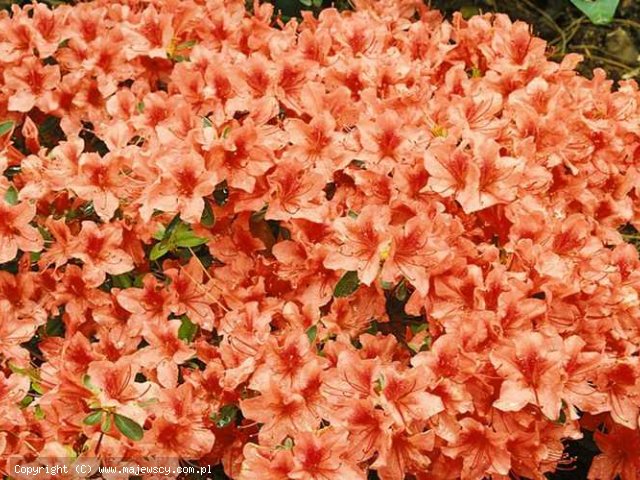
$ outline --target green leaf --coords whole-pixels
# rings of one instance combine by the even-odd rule
[[[188,343],[192,342],[198,330],[198,326],[192,322],[190,320],[187,315],[182,315],[180,318],[182,323],[178,331],[178,339],[184,340]]]
[[[471,5],[464,5],[460,8],[460,12],[463,18],[466,20],[480,13],[480,9],[478,7]]]
[[[344,297],[348,296],[353,293],[357,290],[360,284],[356,271],[350,271],[346,272],[338,282],[334,290],[334,297]]]
[[[376,320],[372,320],[370,323],[370,326],[364,331],[372,335],[376,335],[379,331],[379,326],[377,321]]]
[[[144,111],[145,105],[143,101],[141,101],[136,104],[136,110],[138,113],[142,113]]]
[[[132,440],[137,441],[143,439],[144,432],[141,426],[133,420],[125,416],[116,413],[114,416],[114,422],[117,429],[126,437]]]
[[[411,332],[415,335],[427,329],[428,325],[427,322],[419,322],[414,323],[411,323],[410,326]]]
[[[83,423],[90,426],[97,425],[102,419],[103,414],[103,410],[96,410],[88,415],[84,418]]]
[[[39,382],[32,380],[31,383],[31,389],[37,393],[37,394],[42,395],[44,394],[44,390],[43,390],[41,385]]]
[[[562,408],[559,413],[559,416],[557,420],[556,421],[557,424],[561,424],[562,425],[566,423],[566,414],[564,410]]]
[[[125,273],[125,274],[116,275],[112,276],[113,286],[119,288],[131,288],[133,285],[133,281],[130,275]]]
[[[153,238],[160,241],[164,239],[165,234],[165,230],[163,226],[161,229],[156,232],[152,235]]]
[[[34,397],[29,395],[26,395],[19,403],[19,404],[21,408],[25,408],[29,406],[34,400]]]
[[[82,378],[82,382],[85,387],[90,390],[95,392],[99,389],[96,386],[92,384],[90,376],[88,374],[84,374]]]
[[[7,190],[5,194],[4,198],[7,203],[11,205],[16,205],[18,202],[18,191],[12,186],[10,186]]]
[[[164,232],[164,235],[163,239],[167,239],[171,237],[174,231],[179,225],[183,224],[180,218],[179,214],[176,214],[172,220],[171,220],[166,229]]]
[[[207,238],[197,236],[190,230],[186,232],[177,232],[175,238],[175,242],[176,246],[181,247],[195,247],[204,244],[208,242]]]
[[[312,0],[299,0],[301,4],[307,7],[311,7],[312,4]]]
[[[590,19],[593,24],[600,25],[607,24],[612,21],[619,3],[619,0],[570,0],[573,5],[575,6]]]
[[[180,44],[176,47],[176,50],[181,50],[190,48],[196,45],[197,44],[197,40],[193,39],[194,40],[189,40],[184,42]]]
[[[47,337],[64,337],[65,333],[65,326],[63,321],[61,317],[56,317],[48,320],[44,328],[44,332]]]
[[[34,416],[36,420],[42,420],[45,418],[45,414],[40,405],[36,405],[35,408]]]
[[[143,282],[144,278],[144,274],[140,274],[136,276],[135,276],[133,280],[133,287],[136,288],[143,288],[144,283]]]
[[[374,387],[374,391],[379,394],[384,388],[386,383],[384,378],[381,374],[373,383]]]
[[[103,433],[107,433],[111,430],[112,422],[112,416],[109,412],[103,420],[101,426],[101,430]]]
[[[237,406],[232,404],[224,405],[217,414],[212,414],[210,418],[215,422],[218,428],[223,428],[227,426],[236,419],[239,410]]]
[[[13,129],[14,125],[14,121],[8,120],[10,121],[5,121],[0,123],[0,136],[5,134],[9,132]]]
[[[215,223],[215,217],[212,209],[209,202],[205,201],[205,205],[203,213],[201,219],[201,223],[203,227],[209,228],[213,227]]]
[[[151,250],[150,255],[149,257],[151,261],[154,261],[160,258],[166,254],[167,254],[169,250],[169,246],[163,241],[161,241],[153,246]]]
[[[275,446],[276,450],[292,450],[294,446],[294,442],[292,438],[287,436],[280,446],[279,445]]]
[[[396,289],[395,294],[396,299],[401,302],[405,301],[407,299],[408,295],[407,287],[405,281],[403,280],[405,279],[401,280]]]
[[[394,288],[394,284],[391,282],[386,281],[384,280],[380,280],[381,287],[385,290],[390,290]]]
[[[314,325],[307,329],[306,334],[308,338],[310,343],[314,342],[317,336],[317,325]]]

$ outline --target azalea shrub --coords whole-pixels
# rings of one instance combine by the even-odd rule
[[[570,54],[560,64],[547,60],[548,46],[525,25],[498,14],[448,21],[416,0],[356,1],[353,13],[329,9],[284,23],[271,5],[231,0],[97,1],[52,9],[40,3],[0,13],[0,426],[0,471],[17,479],[10,458],[39,463],[55,458],[110,460],[156,458],[220,467],[232,479],[364,480],[521,478],[538,479],[575,463],[566,446],[584,440],[594,452],[589,479],[635,479],[640,468],[640,298],[640,262],[633,241],[640,226],[640,94],[633,80],[614,86],[599,69],[590,80],[574,72],[580,57]]]

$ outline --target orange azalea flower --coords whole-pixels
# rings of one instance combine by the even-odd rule
[[[173,388],[177,386],[179,371],[179,366],[193,357],[196,352],[178,337],[178,331],[182,322],[178,320],[170,320],[163,322],[148,323],[143,324],[142,336],[149,343],[148,347],[140,349],[137,356],[137,360],[144,369],[155,369],[158,383],[165,388]]]
[[[338,251],[330,253],[325,260],[324,264],[327,268],[357,271],[359,280],[366,285],[371,285],[377,276],[380,269],[382,251],[388,243],[390,236],[387,230],[390,217],[388,210],[378,209],[373,206],[366,206],[358,215],[356,219],[349,217],[337,219],[334,224],[340,243]]]
[[[346,449],[348,442],[344,432],[337,432],[333,429],[329,428],[316,434],[309,432],[302,432],[295,435],[295,444],[293,450],[295,468],[289,475],[289,478],[301,480],[365,480],[366,474],[346,457]]]
[[[263,424],[259,433],[260,444],[276,445],[283,441],[285,437],[294,435],[298,432],[315,428],[319,423],[319,418],[308,407],[302,394],[294,390],[280,385],[274,381],[270,381],[261,392],[261,395],[241,401],[240,406],[245,417]]]
[[[122,229],[109,225],[102,227],[91,221],[84,221],[78,237],[72,250],[72,256],[84,262],[83,269],[86,280],[96,287],[103,282],[107,273],[114,275],[122,274],[132,270],[134,266],[131,257],[121,249],[122,237]]]
[[[60,81],[60,69],[59,65],[42,65],[41,60],[31,57],[27,57],[21,62],[20,67],[7,70],[4,75],[6,87],[14,91],[9,100],[8,110],[23,112],[28,112],[35,106],[39,105],[44,93],[48,91],[53,90]]]
[[[521,333],[510,345],[495,350],[490,356],[493,365],[501,376],[505,378],[501,387],[499,399],[494,402],[495,407],[504,411],[517,411],[529,403],[538,405],[546,416],[551,419],[557,419],[560,413],[562,387],[565,375],[562,368],[563,352],[557,342],[558,338],[546,338],[538,332]]]
[[[362,146],[362,151],[360,155],[365,160],[371,161],[375,165],[381,165],[381,168],[385,171],[389,169],[392,161],[402,163],[409,151],[409,143],[407,137],[408,132],[406,128],[399,128],[403,123],[398,114],[391,110],[387,110],[376,118],[375,122],[362,122],[359,128],[360,138],[360,142]]]
[[[8,474],[11,457],[96,456],[96,460],[164,457],[223,469],[228,478],[305,479],[458,480],[518,476],[539,479],[569,464],[582,433],[592,430],[600,452],[591,465],[590,478],[638,477],[640,260],[633,243],[640,227],[640,97],[637,83],[609,81],[601,70],[588,79],[575,73],[578,57],[571,54],[558,63],[548,59],[544,40],[532,36],[529,26],[498,14],[446,18],[416,0],[355,0],[352,12],[324,9],[284,23],[271,5],[232,0],[94,0],[51,8],[35,3],[0,14],[0,333],[0,471]],[[180,215],[206,245],[171,248],[160,263],[149,259],[163,213]],[[135,421],[105,424],[99,406]]]
[[[444,405],[439,397],[428,392],[426,390],[433,382],[428,376],[416,370],[406,373],[398,373],[392,370],[383,372],[381,394],[382,398],[381,402],[384,409],[388,411],[391,417],[397,424],[405,428],[409,427],[416,421],[424,421],[444,410]]]
[[[372,465],[372,469],[376,469],[381,480],[402,480],[405,476],[405,472],[413,472],[417,473],[426,470],[431,463],[428,452],[434,450],[435,438],[434,431],[428,431],[421,433],[412,434],[404,430],[398,430],[390,435],[379,456]]]
[[[0,263],[4,263],[14,259],[18,253],[18,249],[27,252],[37,252],[43,249],[44,241],[37,229],[33,227],[29,224],[33,219],[36,213],[36,208],[28,203],[22,202],[14,206],[8,204],[0,200]]]
[[[312,222],[321,223],[326,213],[326,207],[322,207],[322,199],[326,182],[322,175],[314,171],[310,171],[297,161],[280,163],[273,174],[268,177],[272,192],[272,197],[269,203],[265,217],[269,220],[288,220],[292,218],[302,218]]]
[[[215,323],[215,315],[212,309],[211,303],[215,300],[213,287],[203,284],[203,279],[204,275],[203,268],[196,257],[192,257],[187,264],[178,268],[165,270],[165,274],[172,280],[169,286],[170,293],[169,298],[174,299],[174,305],[172,308],[172,312],[177,315],[186,314],[192,322],[196,323],[206,330],[212,330]]]
[[[119,156],[110,153],[102,157],[95,153],[81,155],[78,165],[79,169],[78,175],[69,187],[83,200],[91,201],[98,216],[105,222],[110,220],[120,204],[119,198],[124,197],[120,172],[123,168],[123,159]]]
[[[511,466],[509,453],[505,450],[506,434],[496,432],[471,418],[465,418],[460,421],[460,431],[457,439],[452,446],[442,447],[443,453],[451,458],[463,457],[463,465],[461,479],[475,479],[487,473],[498,475],[507,475]]]
[[[220,172],[220,178],[225,178],[230,186],[250,193],[254,190],[256,183],[256,178],[261,176],[271,168],[273,154],[263,143],[264,131],[256,126],[252,120],[247,120],[241,125],[230,125],[227,137],[218,142],[212,149],[207,164],[207,168],[213,171]]]
[[[177,456],[184,459],[199,458],[210,452],[215,441],[215,436],[212,431],[207,428],[203,420],[206,404],[198,400],[192,385],[184,384],[176,388],[164,390],[158,405],[158,414],[152,425],[151,429],[145,437],[145,441],[149,448],[160,458]]]
[[[392,243],[381,274],[383,280],[395,283],[403,276],[415,287],[420,294],[424,295],[428,292],[429,284],[429,277],[428,272],[429,268],[440,264],[445,261],[449,254],[446,241],[432,234],[429,227],[430,219],[424,216],[419,215],[410,219],[401,227],[394,229]]]
[[[630,429],[614,424],[609,432],[605,433],[597,430],[594,434],[594,438],[601,453],[594,458],[589,470],[588,477],[589,480],[612,480],[619,478],[633,480],[637,479],[640,471],[640,457],[637,452],[640,452],[640,437],[636,428]]]
[[[154,209],[163,211],[180,213],[182,219],[188,223],[199,223],[205,205],[203,197],[212,193],[219,179],[213,172],[206,170],[204,158],[195,153],[175,152],[167,153],[157,160],[162,172],[162,177],[145,191],[143,205],[141,211],[143,218],[150,218]]]
[[[636,390],[638,383],[640,363],[635,356],[623,362],[617,362],[607,368],[602,369],[598,374],[596,383],[597,390],[606,394],[610,407],[612,419],[617,423],[626,427],[634,429],[638,426],[640,410],[640,398]]]
[[[95,390],[96,399],[101,407],[119,407],[123,405],[127,405],[131,400],[142,401],[149,397],[153,396],[148,384],[140,383],[134,381],[139,369],[132,363],[130,358],[122,357],[116,362],[112,362],[104,360],[96,361],[92,361],[87,370],[88,380],[90,388]],[[138,412],[143,415],[142,411]]]
[[[376,408],[374,403],[369,399],[364,400],[355,400],[345,403],[344,408],[336,408],[336,415],[335,425],[339,425],[349,431],[348,441],[352,456],[359,461],[365,461],[369,459],[375,454],[386,449],[389,436],[391,432],[392,421],[385,414],[382,410]]]
[[[258,478],[268,480],[287,480],[291,478],[289,475],[293,471],[294,467],[293,457],[290,450],[273,450],[259,446],[253,443],[246,443],[243,451],[244,459],[238,480],[252,480]]]

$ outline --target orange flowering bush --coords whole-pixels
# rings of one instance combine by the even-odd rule
[[[546,42],[532,35],[527,25],[497,14],[448,21],[415,0],[358,1],[354,13],[331,10],[282,23],[268,4],[246,7],[242,0],[97,1],[53,9],[37,4],[0,13],[0,324],[0,470],[19,479],[8,463],[15,456],[37,463],[56,456],[102,460],[156,457],[222,467],[231,479],[363,480],[521,478],[538,479],[573,462],[566,445],[587,440],[597,452],[589,471],[590,479],[635,479],[640,469],[640,261],[636,249],[624,239],[640,228],[640,94],[634,81],[622,82],[616,90],[599,70],[591,81],[574,73],[579,57],[568,55],[560,64],[546,60]]]

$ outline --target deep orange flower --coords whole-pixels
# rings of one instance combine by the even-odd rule
[[[389,212],[383,209],[382,211],[372,206],[367,206],[359,213],[356,219],[350,217],[340,218],[335,221],[335,228],[339,236],[340,244],[338,251],[330,253],[324,263],[327,268],[357,271],[360,281],[366,285],[370,285],[375,279],[380,269],[381,256],[384,248],[388,246],[390,236],[387,231],[389,220]]]
[[[19,249],[28,252],[38,252],[44,247],[44,241],[37,229],[30,225],[36,213],[35,206],[22,202],[14,206],[8,204],[0,200],[0,263],[5,263],[15,258]]]

